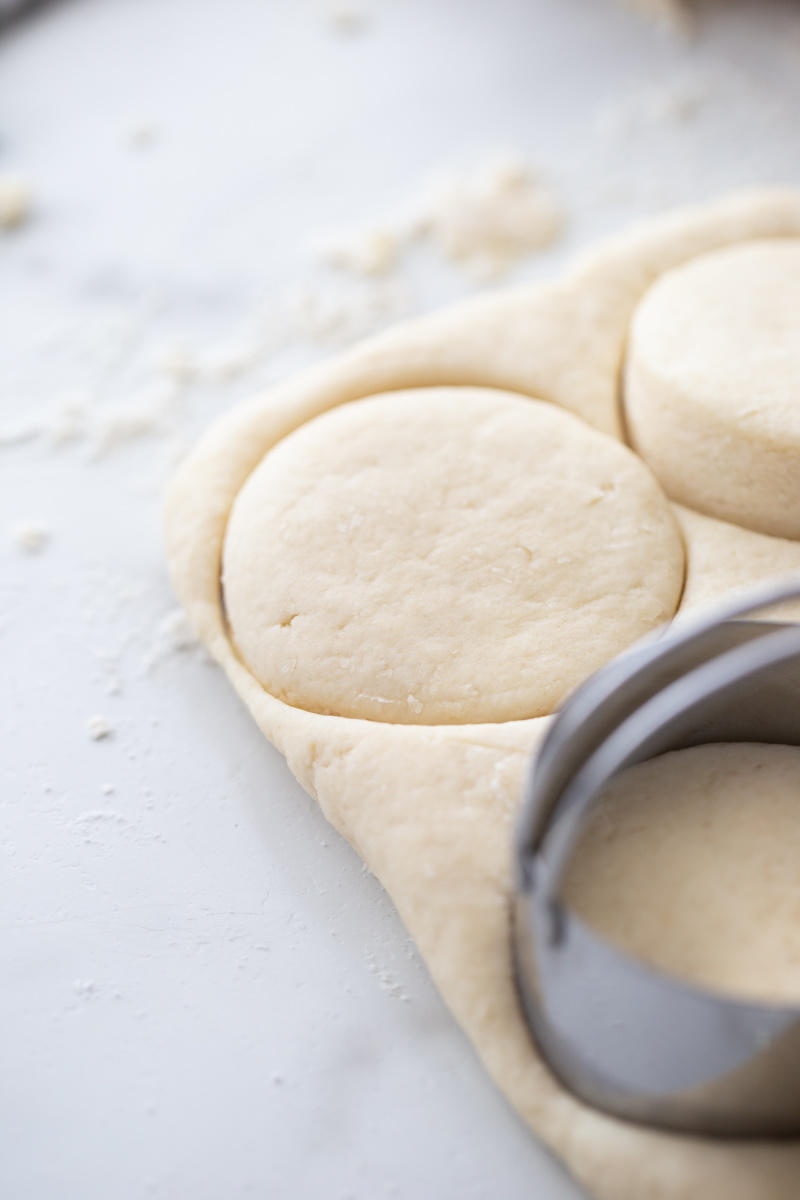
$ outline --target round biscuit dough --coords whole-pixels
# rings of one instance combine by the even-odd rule
[[[800,746],[733,743],[704,745],[669,753],[630,769],[611,784],[590,817],[568,869],[564,890],[569,903],[593,926],[618,945],[656,967],[705,986],[756,999],[797,1003],[800,998]]]
[[[235,499],[224,545],[224,596],[230,627],[243,660],[270,694],[306,711],[405,724],[490,723],[550,713],[570,690],[624,647],[675,614],[685,573],[682,541],[668,504],[648,470],[625,447],[550,404],[488,389],[436,388],[386,394],[347,404],[308,422],[270,450]]]
[[[650,465],[671,498],[701,512],[763,533],[800,540],[800,238],[758,239],[703,254],[661,276],[645,295],[632,320],[624,395],[631,444]]]

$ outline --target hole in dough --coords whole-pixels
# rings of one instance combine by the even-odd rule
[[[235,499],[222,555],[225,602],[232,632],[243,660],[269,693],[309,712],[408,724],[493,722],[548,714],[578,683],[623,648],[674,614],[681,594],[684,566],[682,541],[668,503],[648,470],[629,450],[553,405],[489,389],[436,388],[386,394],[348,404],[310,420],[268,452]]]
[[[800,238],[775,238],[747,242],[704,254],[662,276],[650,289],[636,311],[631,328],[625,387],[626,417],[631,440],[673,499],[701,512],[768,534],[800,540]]]
[[[655,966],[704,985],[763,1000],[800,1001],[800,747],[756,744],[715,744],[673,752],[630,769],[610,786],[586,827],[565,878],[565,896],[579,914],[612,941]]]

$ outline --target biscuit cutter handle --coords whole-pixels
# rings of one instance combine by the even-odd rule
[[[572,1091],[595,1106],[631,1120],[680,1131],[725,1136],[783,1137],[800,1135],[800,1006],[756,1003],[692,985],[649,966],[612,945],[569,910],[560,898],[559,886],[583,822],[609,782],[628,767],[670,750],[712,742],[743,741],[800,745],[800,625],[772,620],[743,620],[746,615],[800,596],[800,580],[796,578],[758,591],[678,630],[644,642],[600,671],[572,696],[556,719],[535,763],[517,842],[518,879],[514,934],[515,963],[523,1007],[536,1039],[554,1071]]]

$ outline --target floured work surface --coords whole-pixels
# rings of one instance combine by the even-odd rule
[[[167,531],[173,580],[190,620],[293,771],[384,884],[425,957],[437,985],[497,1083],[529,1124],[596,1196],[609,1200],[675,1200],[702,1195],[737,1200],[790,1200],[800,1179],[800,1146],[722,1143],[647,1131],[596,1113],[563,1091],[540,1060],[525,1027],[512,981],[509,924],[512,830],[527,762],[562,696],[603,661],[667,618],[765,579],[800,569],[800,551],[787,483],[793,476],[792,357],[800,335],[791,272],[800,244],[800,192],[774,189],[744,194],[643,225],[585,258],[560,282],[490,296],[408,323],[278,387],[215,424],[178,473],[168,496]],[[673,763],[679,807],[655,787],[646,811],[667,813],[642,833],[634,805],[612,795],[589,832],[568,882],[576,903],[613,936],[669,968],[700,976],[713,969],[699,929],[692,949],[680,933],[716,845],[674,814],[700,789],[690,812],[726,826],[707,778],[729,770],[775,780],[772,820],[790,826],[794,752],[763,750],[757,763],[732,761]],[[676,331],[694,270],[713,297],[741,286],[743,264],[763,302],[749,324],[747,303],[731,300],[732,339],[702,305],[692,328]],[[701,465],[718,429],[724,431],[713,451],[713,495],[687,487],[669,439],[697,447]],[[659,881],[639,921],[630,921],[624,894],[607,892],[604,877],[630,878],[631,904],[649,858]],[[774,899],[791,868],[775,861],[770,887],[755,897],[763,917],[791,930],[792,902]],[[753,841],[753,809],[739,804],[740,844]],[[794,955],[794,941],[778,933],[764,953]],[[744,398],[736,388],[736,355],[754,382]],[[739,981],[741,959],[719,965],[719,982]],[[710,937],[731,924],[724,904],[707,926]],[[695,849],[683,872],[669,873],[687,839]],[[686,352],[671,372],[666,351],[676,338]],[[675,915],[671,940],[658,933],[667,913]],[[795,981],[772,966],[779,992]],[[626,427],[644,459],[623,446]],[[758,843],[769,860],[769,832]]]

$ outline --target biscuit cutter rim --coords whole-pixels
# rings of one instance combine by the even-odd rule
[[[800,624],[775,620],[741,619],[800,596],[800,577],[794,575],[643,640],[598,671],[568,699],[555,718],[534,760],[516,836],[517,879],[513,915],[513,947],[517,983],[525,1016],[546,1062],[569,1090],[594,1107],[627,1120],[677,1132],[718,1137],[781,1138],[800,1137],[800,1005],[756,1001],[696,984],[651,966],[614,945],[572,912],[559,896],[559,885],[585,820],[606,785],[626,768],[674,749],[715,742],[745,741],[800,745]]]

